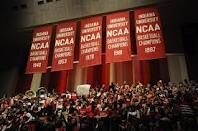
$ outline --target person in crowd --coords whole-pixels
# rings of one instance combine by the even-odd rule
[[[91,88],[87,96],[79,96],[75,91],[73,92],[66,91],[65,93],[59,94],[55,92],[39,95],[31,97],[22,94],[9,98],[2,98],[0,101],[0,130],[3,131],[38,131],[36,130],[49,131],[61,130],[72,131],[76,130],[83,131],[83,130],[90,131],[116,131],[120,129],[125,130],[129,130],[156,131],[154,130],[167,131],[175,130],[192,131],[198,128],[197,124],[198,122],[198,84],[194,81],[189,82],[186,80],[177,84],[170,82],[167,84],[160,80],[155,84],[151,84],[149,83],[145,85],[139,82],[130,86],[125,80],[123,84],[113,83],[106,89],[104,85]]]

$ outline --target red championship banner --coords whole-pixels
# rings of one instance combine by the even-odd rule
[[[102,17],[92,17],[94,18],[90,18],[82,20],[81,22],[80,45],[79,61],[79,65],[82,67],[94,66],[95,65],[101,64],[101,58],[102,46],[101,48],[102,42]]]
[[[47,71],[48,61],[48,57],[50,45],[51,38],[52,28],[51,26],[44,26],[46,27],[41,27],[34,29],[33,34],[33,38],[32,43],[28,60],[27,64],[26,73],[38,73],[45,72]]]
[[[164,40],[162,34],[162,32],[160,20],[160,16],[157,8],[151,7],[149,8],[144,8],[135,10],[135,17],[136,35],[137,53],[139,61],[140,60],[147,60],[152,59],[163,58],[165,57],[165,53]]]
[[[66,23],[58,24],[56,28],[56,36],[55,41],[54,52],[52,62],[52,71],[68,70],[73,68],[74,50],[75,43],[76,27],[76,22],[68,22],[70,23]]]
[[[106,63],[117,62],[127,61],[131,60],[131,50],[130,33],[130,29],[129,16],[129,12],[120,12],[122,13],[117,13],[108,15],[106,18],[106,57]]]

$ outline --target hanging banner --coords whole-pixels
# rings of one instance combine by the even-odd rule
[[[33,38],[32,43],[28,60],[27,64],[26,73],[30,74],[31,73],[38,73],[45,72],[47,71],[48,61],[48,57],[50,45],[51,38],[52,28],[51,26],[44,26],[46,27],[41,27],[34,29],[33,34]]]
[[[131,49],[130,32],[129,13],[130,12],[120,12],[122,13],[118,13],[107,15],[106,20],[106,63],[117,62],[127,61],[131,60]]]
[[[79,65],[82,67],[94,66],[95,65],[101,64],[102,45],[102,17],[92,17],[94,18],[90,18],[82,20],[81,23],[80,41],[80,46],[79,61]]]
[[[75,43],[76,29],[76,22],[68,22],[70,23],[66,23],[58,24],[56,28],[56,36],[55,41],[54,52],[52,62],[52,71],[55,71],[68,70],[73,68],[74,50]]]
[[[163,58],[165,57],[165,53],[164,40],[162,34],[161,24],[160,20],[160,16],[157,8],[151,7],[149,8],[144,8],[135,10],[135,17],[136,35],[137,54],[139,60],[147,60],[152,59]]]

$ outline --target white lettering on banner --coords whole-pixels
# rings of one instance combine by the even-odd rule
[[[165,56],[164,44],[164,40],[162,34],[162,30],[160,18],[160,13],[156,7],[151,7],[147,8],[144,8],[135,10],[134,13],[135,20],[136,38],[137,51],[138,59],[141,60],[148,60],[153,59],[164,58]]]
[[[63,47],[59,48],[55,48],[54,50],[54,53],[58,53],[70,51],[72,50],[72,47]]]
[[[113,28],[124,27],[128,25],[128,21],[124,22],[123,22],[111,24],[107,25],[107,27],[108,29]]]
[[[122,43],[110,44],[108,45],[108,49],[111,49],[124,47],[128,46],[128,42],[120,42]]]
[[[161,37],[159,33],[150,33],[149,36],[151,39],[154,38],[160,38]]]
[[[151,23],[159,21],[159,18],[157,17],[150,17],[152,18],[148,18],[137,20],[136,19],[136,24],[140,24]]]
[[[71,52],[62,52],[64,53],[59,53],[55,54],[55,58],[59,58],[71,56]]]
[[[33,61],[42,61],[46,60],[46,56],[33,56],[35,57],[30,57],[30,62]]]
[[[80,44],[79,61],[79,65],[82,67],[86,67],[96,65],[101,63],[100,59],[99,58],[101,54],[101,50],[102,26],[102,17],[94,17],[86,19],[85,19],[81,21],[81,23],[80,28],[81,26],[80,35]]]
[[[122,50],[114,50],[114,56],[122,55]]]
[[[110,23],[116,23],[126,21],[126,18],[124,17],[118,17],[120,18],[115,18],[110,20]]]
[[[93,60],[94,58],[94,54],[89,54],[91,55],[86,55],[85,58],[87,60]]]
[[[93,32],[95,32],[101,30],[101,26],[97,26],[97,27],[88,28],[86,29],[82,29],[82,34]]]
[[[153,39],[156,38],[160,38],[160,34],[158,33],[150,33],[148,34],[144,34],[140,35],[140,34],[137,35],[137,39],[138,41],[143,40]]]
[[[128,28],[126,27],[125,29],[121,29],[109,30],[107,32],[107,37],[119,36],[129,34]]]
[[[50,36],[40,36],[42,37],[37,37],[33,38],[33,42],[41,41],[45,41],[50,39]]]
[[[142,46],[154,44],[160,44],[161,42],[160,38],[158,39],[152,39],[140,41],[139,41],[138,45],[139,43],[139,46]]]
[[[46,72],[46,68],[48,60],[49,48],[50,48],[51,36],[52,27],[50,26],[47,26],[43,27],[36,28],[33,30],[32,39],[29,55],[27,64],[26,73],[30,73],[41,72]]]
[[[106,60],[105,61],[106,63],[117,62],[127,61],[131,59],[131,52],[130,29],[130,19],[129,21],[130,16],[129,12],[126,11],[126,12],[115,13],[111,14],[106,17],[106,56]],[[112,57],[109,57],[110,56]]]
[[[37,51],[32,51],[30,52],[30,56],[36,56],[47,55],[47,51],[45,50],[39,51],[41,50]]]
[[[155,52],[156,47],[149,47],[145,48],[145,53],[148,53]]]
[[[65,32],[73,31],[74,30],[73,27],[66,27],[68,28],[63,28],[59,29],[59,31],[60,33]]]
[[[100,45],[99,41],[95,41],[93,42],[88,43],[84,43],[82,44],[81,42],[81,49],[88,48],[96,46],[99,46]]]
[[[58,60],[58,62],[59,66],[60,64],[64,64],[67,63],[67,59],[62,59]]]
[[[32,43],[31,50],[37,50],[49,48],[49,43],[47,41],[46,43],[44,42],[40,43]]]
[[[48,31],[43,31],[45,32],[40,32],[36,33],[36,37],[44,36],[48,35]]]
[[[99,48],[97,47],[93,47],[89,48],[86,48],[82,50],[81,49],[81,54],[83,54],[95,52],[99,51]]]
[[[70,38],[65,38],[67,39],[60,39],[55,41],[55,47],[59,46],[70,45],[74,44],[74,39],[72,38],[68,39]]]
[[[145,40],[149,39],[149,34],[144,34],[142,35],[137,35],[136,39],[137,37],[137,40]]]
[[[42,63],[40,62],[38,63],[33,63],[33,66],[34,68],[41,67]]]
[[[52,66],[52,71],[56,71],[65,70],[73,68],[73,57],[75,44],[76,26],[76,22],[64,22],[66,23],[61,23],[57,25],[56,29],[56,33],[54,47],[53,51]]]
[[[85,42],[99,39],[101,38],[100,32],[95,33],[97,34],[91,33],[93,34],[82,35],[81,38],[81,42]]]
[[[114,43],[112,44],[117,43],[115,44],[126,41],[127,42],[128,41],[128,37],[127,36],[123,36],[123,37],[112,38],[108,38],[107,40],[107,44],[111,44]]]
[[[84,25],[84,28],[88,28],[98,26],[99,24],[99,22],[91,22],[93,23],[88,23]]]
[[[150,13],[146,13],[138,15],[138,19],[148,18],[151,17],[155,17],[155,12],[148,12]]]
[[[70,31],[72,32],[68,32],[58,33],[56,36],[56,38],[61,38],[69,36],[73,36],[74,35],[74,31]]]
[[[151,25],[144,25],[136,26],[136,33],[145,33],[153,31],[160,31],[160,27],[158,23],[157,23],[154,25],[149,24]]]

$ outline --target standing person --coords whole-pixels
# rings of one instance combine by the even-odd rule
[[[189,94],[185,94],[182,102],[179,107],[180,113],[180,117],[182,129],[184,129],[186,131],[193,131],[195,126],[196,125],[194,116],[194,112],[191,105],[191,101],[192,101],[190,96]]]
[[[111,84],[109,87],[110,90],[115,91],[115,85],[112,81]]]

